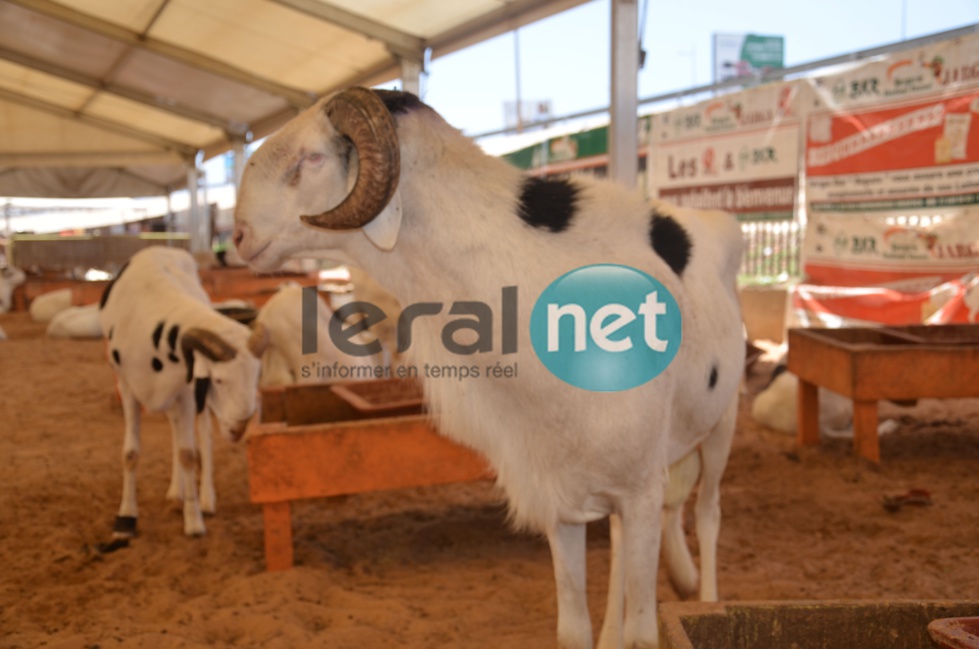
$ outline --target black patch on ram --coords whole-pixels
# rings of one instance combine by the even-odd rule
[[[692,244],[688,233],[679,223],[670,216],[662,214],[654,210],[652,214],[649,234],[652,248],[678,276],[682,275],[690,260]]]
[[[207,394],[210,387],[210,378],[198,378],[195,382],[194,390],[195,394],[195,400],[196,412],[199,414],[203,412],[205,407]]]
[[[111,353],[114,361],[117,365],[121,365],[121,356],[118,350],[117,349],[113,349]]]
[[[522,184],[517,211],[518,216],[530,226],[556,233],[566,231],[577,210],[578,189],[569,179],[550,179],[534,177],[527,177]]]
[[[151,365],[154,372],[161,372],[163,368],[163,363],[159,359],[154,357],[151,362]]]
[[[180,359],[175,355],[176,344],[179,333],[179,325],[175,324],[169,330],[167,336],[167,340],[169,348],[169,352],[168,357],[171,362],[178,363]]]
[[[718,379],[718,369],[715,364],[711,369],[708,383],[709,389],[714,389],[717,383]]]
[[[128,260],[120,269],[116,276],[108,283],[100,299],[99,306],[99,310],[103,309],[109,297],[111,291],[115,283],[122,275],[128,266]]]
[[[391,114],[394,115],[405,113],[421,108],[429,107],[421,101],[417,96],[411,93],[402,91],[382,90],[374,90],[375,94],[379,97]]]
[[[107,339],[111,341],[113,337],[114,333],[114,326],[112,326],[109,331],[108,334]]]
[[[152,339],[155,350],[159,348],[159,343],[162,336],[163,330],[165,325],[164,321],[160,321],[154,329],[152,335]]]

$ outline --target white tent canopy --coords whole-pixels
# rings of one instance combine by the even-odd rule
[[[319,97],[351,85],[376,85],[402,76],[402,70],[420,69],[427,49],[435,58],[585,2],[575,0],[206,0],[0,0],[0,195],[73,198],[162,194],[185,184],[199,152],[208,158],[269,134]]]

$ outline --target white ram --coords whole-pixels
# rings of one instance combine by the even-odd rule
[[[289,384],[379,378],[372,369],[380,365],[380,356],[352,356],[341,353],[334,345],[328,333],[333,312],[321,297],[316,295],[316,320],[315,324],[317,348],[315,352],[303,354],[303,287],[291,282],[281,286],[259,311],[256,322],[262,325],[268,333],[269,344],[262,357],[261,387]],[[357,344],[368,344],[371,338],[366,333],[358,335]],[[342,376],[334,376],[335,363],[342,368]]]
[[[597,179],[546,180],[531,178],[501,160],[488,156],[412,94],[354,88],[317,103],[266,140],[247,165],[236,210],[235,242],[244,260],[258,270],[273,270],[291,256],[347,260],[365,269],[408,310],[421,303],[483,302],[500,314],[502,287],[519,287],[516,352],[507,355],[496,342],[477,356],[480,366],[519,365],[519,374],[468,382],[425,378],[425,397],[442,433],[482,452],[494,468],[516,524],[544,532],[550,544],[557,587],[559,644],[567,649],[593,646],[585,589],[585,523],[612,515],[612,571],[600,646],[656,647],[656,584],[667,466],[700,449],[706,464],[723,467],[735,418],[745,350],[735,281],[741,253],[741,231],[731,216],[648,204],[639,193]],[[559,276],[584,266],[611,263],[633,267],[657,279],[676,300],[683,317],[682,344],[673,363],[654,379],[630,390],[603,392],[582,390],[557,379],[535,356],[528,339],[533,301]],[[441,309],[438,314],[413,320],[411,354],[433,367],[457,365],[460,359],[443,343],[445,327],[454,323],[453,309]],[[707,493],[696,512],[715,529],[720,515],[715,493]]]
[[[201,511],[212,514],[215,509],[211,431],[211,414],[216,417],[223,432],[237,441],[257,406],[257,386],[260,368],[259,359],[267,343],[267,335],[261,326],[252,330],[214,311],[200,282],[196,265],[190,254],[180,249],[153,246],[137,252],[105,291],[100,303],[102,331],[106,338],[108,359],[115,373],[125,419],[123,493],[114,531],[115,538],[127,538],[135,534],[137,514],[136,470],[140,454],[140,407],[152,412],[166,412],[171,427],[173,463],[168,498],[183,501],[184,533],[197,536],[206,532]],[[198,493],[195,474],[199,468],[201,485]]]

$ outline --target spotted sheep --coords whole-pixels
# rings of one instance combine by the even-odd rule
[[[532,177],[483,152],[412,94],[354,88],[318,102],[266,140],[247,164],[236,209],[234,240],[243,259],[257,270],[273,270],[290,257],[316,257],[353,263],[367,271],[404,305],[474,301],[501,307],[501,287],[518,287],[518,346],[506,354],[498,344],[478,354],[481,365],[520,363],[517,377],[484,376],[477,382],[424,378],[425,399],[441,433],[481,452],[494,468],[514,525],[547,534],[557,586],[557,631],[560,647],[591,647],[593,641],[585,590],[585,531],[587,522],[610,516],[611,566],[607,606],[599,646],[656,647],[656,587],[660,540],[671,576],[688,590],[696,586],[696,572],[676,512],[699,479],[696,519],[701,551],[701,597],[716,600],[716,545],[720,516],[718,489],[733,435],[745,348],[735,281],[741,254],[741,232],[732,216],[648,203],[640,194],[608,181],[585,177],[555,180]],[[675,299],[683,316],[682,344],[674,361],[656,378],[631,389],[614,392],[584,391],[560,380],[537,360],[527,338],[534,299],[562,274],[592,264],[624,264],[656,278]],[[453,315],[445,310],[413,322],[413,359],[433,366],[458,363],[441,338]],[[676,484],[667,487],[668,465],[673,464]],[[667,505],[666,523],[661,525],[660,510]]]
[[[137,252],[106,289],[99,304],[101,327],[107,343],[107,355],[116,377],[125,423],[123,454],[123,494],[114,529],[114,538],[123,539],[135,535],[137,518],[136,470],[140,457],[140,407],[152,412],[165,412],[171,426],[173,463],[167,498],[183,501],[184,533],[193,536],[205,534],[202,513],[214,513],[216,504],[213,476],[211,416],[217,418],[221,432],[235,441],[240,438],[257,405],[257,387],[261,355],[268,341],[264,327],[252,329],[214,311],[200,281],[195,261],[189,253],[179,249],[155,246]],[[195,481],[200,470],[200,492]]]

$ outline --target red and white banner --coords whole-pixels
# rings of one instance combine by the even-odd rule
[[[862,287],[821,286],[813,284],[801,284],[794,287],[791,297],[791,314],[788,326],[821,327],[863,326],[878,324],[974,324],[979,322],[979,278],[974,272],[921,290],[898,290],[884,286]]]
[[[979,39],[978,35],[935,45],[868,63],[841,74],[811,80],[816,97],[806,119],[806,201],[808,222],[803,251],[803,269],[807,283],[797,289],[792,300],[801,317],[815,317],[825,324],[830,319],[900,324],[966,322],[974,312],[968,304],[979,299],[974,273],[979,270]]]

